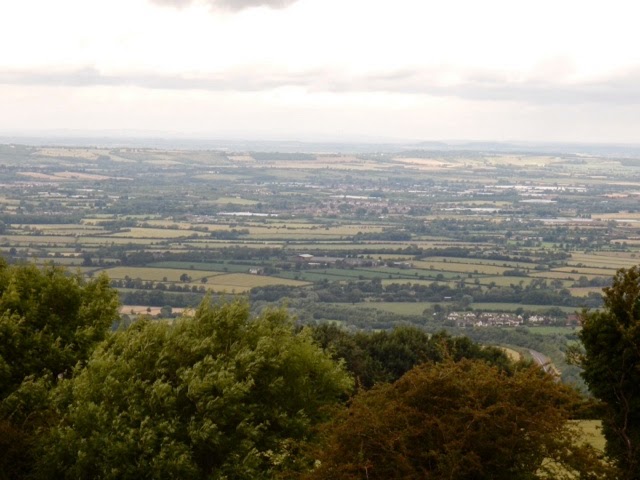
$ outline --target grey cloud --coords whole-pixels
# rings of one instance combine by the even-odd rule
[[[324,86],[324,90],[337,91],[376,91],[454,97],[470,100],[489,101],[510,101],[534,104],[572,104],[591,103],[636,104],[640,103],[640,68],[625,72],[596,81],[577,83],[569,83],[561,81],[524,80],[514,81],[501,74],[492,72],[451,72],[458,73],[459,80],[450,84],[443,84],[441,71],[429,69],[372,75],[357,79],[332,78]]]
[[[234,91],[257,91],[275,88],[285,85],[305,85],[307,78],[306,73],[298,78],[294,75],[262,72],[252,73],[242,70],[204,77],[173,75],[145,74],[111,75],[102,74],[96,68],[84,68],[78,70],[59,72],[6,72],[0,71],[0,84],[27,85],[80,87],[93,86],[128,86],[152,89],[183,90]]]
[[[497,72],[453,72],[458,80],[452,84],[442,83],[443,73],[440,69],[404,70],[358,76],[349,76],[337,70],[328,69],[300,72],[290,72],[259,67],[231,70],[218,74],[203,76],[136,74],[108,75],[91,68],[60,72],[0,71],[0,84],[83,87],[88,86],[130,86],[151,89],[254,92],[282,87],[300,87],[312,92],[331,92],[340,93],[363,92],[381,92],[449,97],[481,101],[509,101],[541,105],[558,104],[607,103],[612,104],[640,104],[640,68],[589,83],[571,84],[550,81],[514,81]]]
[[[242,10],[247,8],[263,6],[276,9],[285,8],[296,2],[298,0],[152,0],[154,3],[165,6],[180,8],[189,6],[193,4],[201,4],[208,5],[212,8],[215,8],[234,11]]]

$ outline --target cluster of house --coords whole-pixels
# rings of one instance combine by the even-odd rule
[[[467,312],[452,312],[447,315],[446,320],[451,323],[453,323],[458,327],[514,327],[522,325],[534,326],[551,325],[558,325],[558,319],[547,316],[537,315],[530,316],[525,320],[524,316],[507,313],[489,313],[485,312],[481,313]],[[564,323],[568,326],[575,326],[579,324],[579,317],[575,314],[569,314]]]
[[[490,326],[511,327],[519,326],[524,324],[524,320],[522,316],[505,313],[484,313],[462,312],[452,312],[447,315],[447,321],[453,323],[458,327],[486,327]]]

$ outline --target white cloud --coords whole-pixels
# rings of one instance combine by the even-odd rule
[[[231,10],[241,10],[247,8],[256,7],[285,8],[293,3],[297,0],[153,0],[153,2],[159,5],[170,6],[178,8],[188,7],[194,4],[194,3],[207,5],[213,8],[219,8]]]
[[[504,136],[506,131],[529,136],[559,135],[564,129],[555,119],[575,119],[564,127],[568,135],[605,131],[611,138],[637,124],[629,109],[640,104],[640,34],[635,25],[639,7],[631,0],[612,0],[605,5],[597,0],[520,0],[452,0],[445,2],[418,0],[169,0],[66,0],[62,3],[42,0],[0,3],[0,16],[4,21],[0,36],[0,98],[5,119],[21,118],[25,110],[41,124],[64,125],[85,116],[107,128],[107,120],[117,126],[134,118],[142,129],[145,120],[168,128],[172,117],[159,115],[153,105],[182,112],[174,129],[197,127],[188,117],[204,118],[204,107],[226,112],[227,128],[247,129],[248,134],[267,128],[285,133],[307,128],[325,131],[332,125],[341,131],[381,132],[385,123],[398,134],[458,137],[463,125],[464,136]],[[55,123],[50,114],[39,113],[36,92],[57,91],[63,99],[55,110]],[[512,125],[504,120],[510,112],[519,117]],[[290,122],[284,111],[296,116],[298,122]],[[469,120],[478,121],[474,135]],[[442,122],[424,122],[422,115]]]

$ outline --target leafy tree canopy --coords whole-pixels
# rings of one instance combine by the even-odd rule
[[[352,388],[352,381],[341,365],[335,362],[314,343],[308,331],[295,332],[285,310],[271,310],[251,319],[248,304],[239,302],[214,307],[205,300],[192,319],[181,319],[173,325],[162,322],[140,321],[108,338],[95,352],[84,369],[56,388],[56,403],[62,421],[44,437],[38,462],[38,478],[160,479],[165,478],[251,479],[272,478],[278,470],[296,470],[297,450],[301,441],[309,439],[312,426],[326,418],[324,407],[346,397]]]
[[[503,350],[493,347],[484,347],[465,337],[454,337],[444,332],[430,335],[421,329],[413,327],[400,327],[393,330],[370,333],[360,332],[353,334],[331,324],[324,324],[313,328],[313,336],[319,344],[333,353],[337,358],[344,359],[346,365],[360,386],[368,388],[379,382],[394,382],[416,365],[429,361],[438,362],[446,359],[459,360],[464,359],[481,359],[506,369],[510,368],[510,361]]]
[[[574,404],[580,398],[574,391],[560,384],[536,367],[518,368],[512,374],[481,361],[463,360],[459,362],[446,361],[438,364],[423,364],[413,369],[393,384],[383,384],[357,394],[353,401],[326,429],[325,443],[317,453],[318,467],[305,478],[322,480],[381,479],[475,479],[592,479],[615,478],[611,468],[599,460],[591,447],[577,444],[576,434],[568,419]]]
[[[70,275],[63,269],[51,266],[40,269],[34,265],[8,266],[3,260],[0,264],[0,399],[14,390],[29,375],[40,375],[47,371],[55,375],[67,373],[79,361],[85,360],[98,342],[104,339],[109,327],[118,319],[118,305],[117,292],[109,287],[109,281],[105,275],[85,282],[80,275]]]
[[[51,266],[40,269],[33,265],[8,266],[4,261],[0,261],[0,478],[18,478],[30,468],[32,448],[36,430],[47,422],[50,389],[54,377],[70,375],[75,364],[86,360],[99,341],[104,339],[110,327],[118,318],[118,305],[117,292],[109,287],[109,280],[104,275],[87,282],[78,275],[69,275],[65,270]]]

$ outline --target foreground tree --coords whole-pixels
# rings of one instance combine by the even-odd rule
[[[51,266],[40,269],[34,265],[9,266],[2,260],[0,266],[0,399],[5,397],[17,388],[30,375],[39,376],[49,373],[57,376],[67,374],[77,362],[86,360],[96,344],[103,340],[112,324],[118,320],[118,301],[117,292],[109,286],[108,278],[104,276],[85,282],[80,275],[71,275],[62,268]]]
[[[51,266],[40,269],[33,265],[10,266],[0,260],[0,478],[19,478],[28,471],[33,461],[32,450],[36,430],[48,423],[48,392],[57,376],[70,375],[75,364],[86,360],[97,344],[104,339],[110,327],[118,318],[118,304],[117,292],[110,288],[106,276],[85,282],[79,275],[71,275],[63,269]]]
[[[159,479],[164,478],[199,479],[271,479],[278,471],[299,469],[297,450],[301,442],[309,439],[312,426],[326,418],[324,407],[344,398],[352,389],[352,381],[345,371],[316,345],[307,331],[295,333],[291,321],[284,310],[270,311],[252,320],[247,303],[234,303],[216,307],[205,301],[192,319],[182,319],[175,324],[141,321],[109,338],[93,355],[85,368],[72,379],[63,382],[56,391],[60,422],[43,440],[37,470],[37,478]]]
[[[464,361],[456,362],[447,361],[437,364],[424,364],[415,368],[393,384],[379,385],[368,391],[361,391],[347,408],[326,429],[326,442],[318,453],[319,466],[305,478],[342,480],[361,479],[475,479],[593,479],[614,478],[612,469],[600,461],[592,448],[577,444],[576,432],[568,421],[571,412],[579,397],[574,391],[557,383],[553,378],[535,367],[520,368],[511,374],[480,361]]]
[[[629,269],[622,269],[616,273],[611,287],[604,288],[604,310],[584,313],[582,319],[582,329],[579,336],[584,348],[584,354],[579,356],[578,361],[584,369],[583,377],[593,395],[605,403],[605,415],[603,419],[603,432],[605,436],[607,453],[617,461],[625,479],[640,479],[640,270],[637,266]]]

